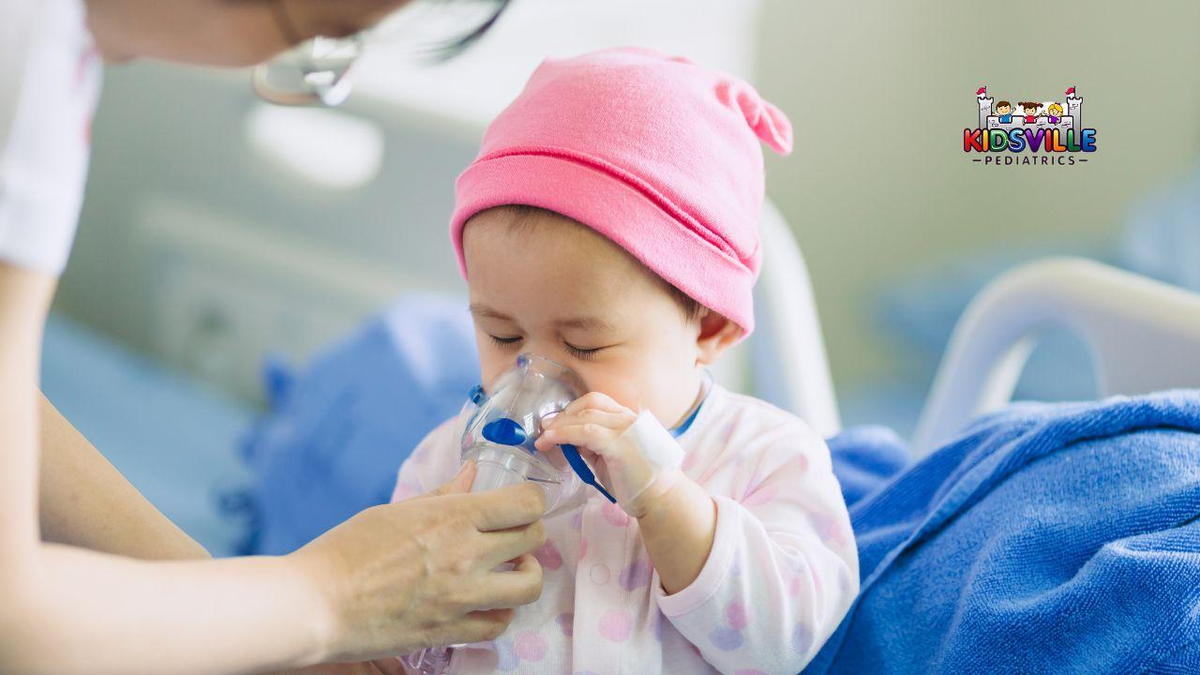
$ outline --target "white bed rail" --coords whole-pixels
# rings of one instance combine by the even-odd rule
[[[806,265],[794,235],[782,215],[771,203],[767,202],[762,216],[761,233],[763,256],[761,274],[755,289],[757,328],[749,340],[751,351],[751,375],[756,395],[771,401],[804,419],[819,434],[826,438],[840,432],[841,424],[817,311]]]
[[[1021,266],[997,278],[972,301],[957,324],[921,416],[912,444],[914,455],[921,458],[959,432],[974,416],[997,409],[1009,402],[1025,362],[1044,329],[1065,327],[1079,335],[1089,345],[1099,395],[1135,394],[1180,387],[1200,387],[1200,295],[1089,260],[1073,258],[1052,258]]]

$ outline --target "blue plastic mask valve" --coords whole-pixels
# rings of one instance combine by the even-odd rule
[[[485,439],[499,445],[514,446],[519,446],[526,441],[527,435],[522,426],[516,421],[506,417],[501,417],[490,422],[483,427],[482,434]]]
[[[593,487],[612,503],[617,503],[617,501],[597,480],[594,474],[586,462],[581,456],[574,445],[564,444],[560,446],[564,456],[570,465],[582,482]]]

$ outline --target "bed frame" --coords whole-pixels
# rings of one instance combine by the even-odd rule
[[[1200,295],[1093,261],[1077,258],[1049,258],[1016,268],[999,277],[977,295],[958,322],[919,421],[912,445],[914,456],[923,457],[959,432],[974,417],[1008,404],[1027,359],[1043,333],[1052,328],[1067,328],[1083,339],[1089,347],[1099,396],[1139,394],[1174,388],[1200,387]]]

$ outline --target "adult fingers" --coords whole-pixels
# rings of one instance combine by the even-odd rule
[[[439,497],[457,494],[469,493],[476,471],[476,464],[472,461],[468,461],[462,465],[455,476],[444,484],[431,491],[400,500],[409,503],[433,497]]]
[[[545,511],[545,494],[537,485],[525,483],[479,493],[474,493],[461,497],[470,500],[472,521],[481,532],[509,529],[524,526],[539,520]]]
[[[430,496],[438,496],[452,494],[469,493],[476,473],[476,465],[474,461],[468,461],[461,467],[455,477],[432,492]]]
[[[480,596],[477,601],[480,607],[485,609],[515,607],[531,603],[539,599],[542,590],[543,572],[541,565],[532,554],[526,553],[515,559],[516,566],[510,570],[489,572],[478,585]]]
[[[511,621],[514,613],[512,609],[502,608],[470,612],[458,620],[433,630],[430,636],[434,644],[442,645],[481,642],[493,640],[503,633]]]
[[[531,554],[524,554],[514,560],[514,567],[513,572],[537,571],[539,578],[541,574],[541,567],[536,557]]]
[[[546,537],[544,524],[540,520],[528,525],[504,530],[498,530],[481,533],[482,540],[487,552],[480,556],[481,563],[489,569],[518,558],[542,545]]]

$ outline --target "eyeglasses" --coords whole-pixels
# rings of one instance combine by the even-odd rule
[[[335,108],[345,101],[353,87],[352,69],[365,47],[364,37],[360,34],[346,38],[332,38],[318,37],[303,43],[254,68],[252,75],[253,90],[263,99],[272,103],[293,106],[318,104]]]
[[[510,0],[476,0],[472,2],[412,2],[366,31],[344,38],[318,37],[300,44],[253,69],[252,88],[263,99],[272,103],[293,106],[314,104],[335,107],[344,102],[353,89],[353,68],[369,43],[402,41],[414,45],[425,45],[425,58],[432,56],[434,61],[443,60],[460,52],[491,28]],[[477,26],[473,31],[440,45],[428,39],[432,35],[452,35],[461,31],[464,26]]]

